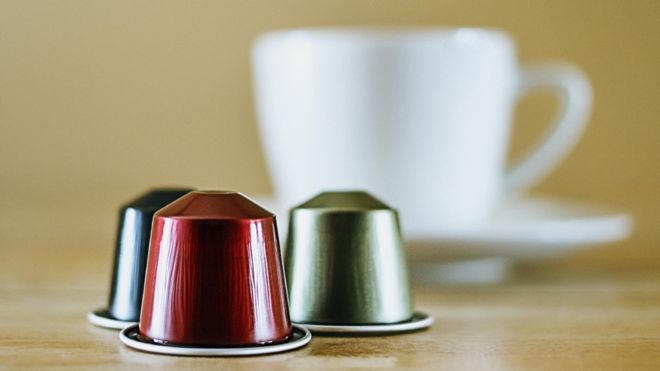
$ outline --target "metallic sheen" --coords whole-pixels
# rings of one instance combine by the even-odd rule
[[[397,212],[385,204],[365,192],[325,192],[291,210],[285,261],[291,318],[294,322],[322,324],[343,324],[348,325],[394,323],[412,319],[413,311],[407,265]]]
[[[123,321],[138,321],[140,313],[149,240],[153,215],[157,210],[193,190],[185,188],[178,189],[162,188],[149,191],[121,207],[119,218],[112,278],[108,306],[108,314],[115,319]]]
[[[144,288],[143,304],[139,324],[139,335],[161,344],[217,347],[263,345],[286,342],[292,334],[292,326],[289,317],[284,276],[274,215],[239,193],[219,191],[194,191],[157,212],[154,217]]]

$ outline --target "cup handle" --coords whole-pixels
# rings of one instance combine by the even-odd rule
[[[574,147],[586,126],[592,103],[592,94],[591,87],[587,78],[579,69],[571,65],[555,63],[524,66],[519,73],[518,99],[534,90],[552,90],[557,96],[559,101],[559,109],[552,125],[548,128],[537,146],[520,160],[515,163],[508,172],[504,180],[504,192],[509,193],[516,193],[529,188],[540,181],[554,169],[568,154]]]

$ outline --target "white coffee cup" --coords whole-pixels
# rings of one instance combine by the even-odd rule
[[[586,124],[591,104],[591,91],[588,81],[578,69],[566,64],[544,64],[518,67],[514,42],[503,31],[471,28],[403,29],[338,28],[288,30],[266,33],[253,44],[253,64],[256,104],[261,137],[278,203],[286,210],[323,190],[352,189],[368,190],[399,210],[405,232],[415,237],[432,237],[447,227],[484,220],[503,195],[522,191],[539,181],[563,159],[576,142]],[[543,89],[555,92],[561,102],[557,118],[537,148],[510,169],[505,162],[514,107],[518,99],[529,91]]]

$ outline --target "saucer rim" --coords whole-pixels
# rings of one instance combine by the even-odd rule
[[[295,325],[301,326],[306,328],[314,334],[389,334],[403,333],[422,330],[431,327],[435,321],[434,317],[426,313],[419,311],[415,311],[412,318],[406,321],[390,324],[349,325],[331,325],[295,322]]]
[[[295,339],[291,338],[283,343],[256,346],[236,347],[205,347],[185,346],[169,345],[150,343],[135,339],[130,337],[130,333],[135,331],[138,327],[138,323],[121,329],[119,335],[119,339],[123,344],[132,349],[144,352],[165,355],[183,356],[222,357],[229,357],[263,355],[278,353],[294,350],[305,346],[312,340],[312,335],[310,331],[304,327],[293,324],[293,332],[301,333],[302,337]]]
[[[86,317],[88,322],[93,325],[102,328],[120,330],[132,325],[137,324],[137,321],[125,321],[116,319],[110,316],[107,308],[98,308],[94,310],[87,313]]]

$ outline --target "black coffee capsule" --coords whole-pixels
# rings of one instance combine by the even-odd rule
[[[118,226],[110,292],[107,308],[93,311],[88,314],[88,319],[91,323],[103,327],[119,329],[139,320],[141,305],[152,220],[156,211],[193,190],[189,188],[158,188],[149,191],[121,207]]]

